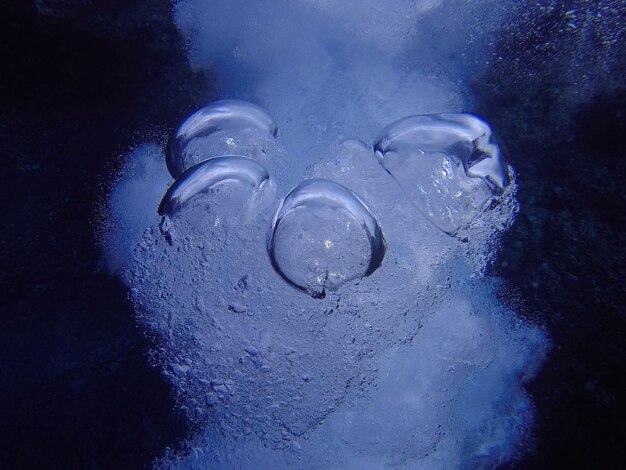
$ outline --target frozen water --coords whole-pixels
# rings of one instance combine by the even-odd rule
[[[326,289],[333,290],[345,282],[372,274],[382,261],[385,250],[383,234],[378,222],[365,203],[354,193],[344,186],[328,180],[312,179],[299,184],[282,201],[272,223],[272,233],[269,243],[269,252],[275,269],[290,282],[315,297],[324,297]]]
[[[248,99],[267,107],[282,129],[279,136],[262,126],[216,128],[207,135],[183,132],[181,170],[217,155],[243,155],[262,165],[277,189],[244,217],[236,214],[251,199],[238,181],[222,183],[191,198],[159,226],[156,204],[170,182],[162,162],[160,171],[152,165],[158,158],[171,159],[153,145],[130,155],[112,196],[109,240],[124,257],[122,277],[129,286],[139,325],[152,341],[151,360],[173,387],[177,404],[195,427],[185,452],[164,455],[156,466],[173,468],[491,468],[509,460],[517,450],[527,446],[534,412],[523,386],[545,354],[546,339],[540,330],[523,322],[498,299],[498,281],[484,276],[484,267],[496,257],[499,234],[511,224],[516,213],[514,173],[501,160],[487,124],[470,115],[409,118],[409,130],[373,147],[376,135],[393,133],[399,118],[421,114],[460,113],[472,107],[463,68],[490,56],[489,43],[507,2],[479,1],[391,0],[383,5],[372,1],[281,0],[253,3],[242,0],[182,0],[175,5],[175,19],[190,45],[189,55],[194,66],[217,68],[224,96]],[[432,208],[450,207],[453,217],[432,211],[440,219],[430,221],[413,194],[398,184],[405,176],[410,182],[422,178],[427,196]],[[433,187],[432,176],[445,169],[453,176]],[[409,158],[417,140],[429,158]],[[287,194],[303,178],[314,180]],[[468,197],[454,196],[460,188]],[[116,220],[126,221],[118,232]]]
[[[494,195],[499,194],[509,183],[508,171],[488,124],[475,116],[465,114],[414,115],[400,120],[385,128],[376,140],[374,147],[381,164],[398,183],[421,212],[438,227],[446,233],[454,234],[459,228],[466,225],[485,208]]]
[[[258,151],[251,142],[259,142],[264,137],[275,137],[278,129],[271,117],[260,106],[240,100],[224,100],[211,103],[195,112],[182,122],[168,143],[167,154],[167,166],[172,177],[177,178],[187,169],[194,164],[213,156],[236,153],[251,156]],[[220,133],[214,137],[216,142],[215,148],[209,149],[203,154],[193,153],[189,154],[185,152],[187,145],[195,138],[208,136],[215,133]],[[238,147],[244,147],[243,151],[233,152]],[[224,131],[231,131],[223,140]]]

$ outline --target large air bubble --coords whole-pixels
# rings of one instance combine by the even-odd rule
[[[348,281],[370,275],[378,268],[384,256],[385,244],[381,228],[376,218],[364,202],[354,192],[339,184],[328,180],[312,179],[303,182],[294,188],[283,200],[274,218],[269,246],[270,255],[274,268],[290,283],[317,298],[323,298],[327,289],[333,290]]]
[[[467,225],[486,207],[493,197],[501,193],[509,184],[508,170],[489,125],[478,117],[468,114],[438,114],[411,116],[397,121],[384,129],[376,140],[374,147],[380,163],[397,182],[410,199],[425,216],[444,232],[454,234],[458,229]]]
[[[267,149],[277,134],[278,128],[273,120],[264,109],[257,105],[242,100],[225,100],[214,102],[195,112],[180,125],[169,141],[166,153],[166,161],[169,172],[174,178],[178,178],[185,170],[198,163],[211,157],[232,154],[245,155],[251,157],[262,157],[267,153]],[[212,137],[208,141],[204,140],[197,146],[192,145],[192,141],[208,136]]]
[[[247,157],[230,155],[215,157],[204,161],[188,169],[170,187],[160,202],[158,211],[159,215],[171,218],[182,214],[193,222],[202,222],[209,214],[212,225],[219,225],[231,220],[246,220],[265,202],[274,196],[275,188],[266,169],[259,162]]]

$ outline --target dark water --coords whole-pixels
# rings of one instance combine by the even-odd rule
[[[100,268],[93,216],[117,156],[146,134],[171,129],[182,116],[214,97],[205,94],[212,77],[192,72],[186,63],[184,50],[170,17],[169,1],[104,1],[56,3],[64,6],[51,16],[41,15],[31,3],[15,1],[4,7],[0,46],[0,145],[5,206],[0,252],[2,257],[0,353],[0,461],[2,468],[142,468],[166,447],[176,446],[188,430],[174,410],[167,385],[145,363],[146,342],[135,328],[124,289]],[[476,112],[487,118],[500,133],[519,176],[522,211],[507,237],[496,271],[508,280],[507,295],[520,298],[526,316],[547,327],[555,347],[529,389],[537,408],[536,446],[508,466],[514,468],[623,468],[625,464],[626,320],[624,282],[625,227],[624,152],[621,140],[626,133],[626,92],[624,59],[613,64],[615,80],[599,80],[584,99],[573,100],[571,66],[559,63],[559,48],[548,51],[541,46],[554,32],[560,17],[556,14],[520,19],[536,30],[531,40],[520,42],[513,27],[499,37],[501,55],[535,72],[511,78],[508,61],[495,63],[484,81],[472,84],[478,99]],[[600,67],[593,60],[582,58],[576,72]]]
[[[116,155],[132,144],[136,133],[156,125],[171,125],[203,99],[192,92],[207,80],[186,69],[173,26],[168,22],[169,4],[142,6],[158,18],[159,38],[142,24],[142,14],[128,12],[142,5],[105,3],[84,14],[65,18],[40,16],[29,2],[16,2],[3,16],[0,86],[3,90],[0,110],[2,157],[1,169],[6,205],[2,243],[2,278],[0,346],[0,468],[141,468],[167,445],[174,445],[186,430],[173,411],[169,391],[156,372],[146,366],[144,339],[135,329],[124,289],[100,269],[94,233],[94,213]]]

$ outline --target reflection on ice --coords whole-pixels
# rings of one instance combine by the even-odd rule
[[[482,211],[493,196],[502,192],[509,183],[508,170],[488,124],[475,116],[467,114],[437,114],[412,116],[399,120],[383,129],[376,141],[374,148],[381,164],[397,182],[410,199],[425,216],[446,233],[453,234],[460,228],[469,224],[476,215]]]
[[[269,251],[273,266],[286,280],[317,298],[324,298],[326,289],[332,290],[347,281],[369,275],[380,265],[384,256],[385,248],[382,231],[378,222],[365,203],[353,192],[341,185],[328,180],[312,179],[303,182],[294,188],[283,200],[274,218],[269,246]]]
[[[226,145],[232,147],[242,143],[241,141],[263,137],[275,137],[278,129],[271,117],[260,107],[254,104],[238,100],[225,100],[214,102],[195,112],[180,125],[169,141],[166,153],[166,161],[168,169],[173,178],[177,178],[189,167],[209,157],[219,155],[200,156],[200,159],[185,155],[185,148],[194,139],[225,131],[234,131],[237,135],[226,137]]]
[[[202,162],[189,169],[171,185],[161,201],[158,211],[159,215],[175,216],[185,204],[197,195],[205,193],[223,183],[232,182],[257,191],[268,185],[270,181],[270,176],[263,166],[257,162],[249,158],[241,156],[219,156]]]

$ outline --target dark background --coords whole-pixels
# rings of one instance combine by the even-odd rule
[[[196,73],[186,64],[183,44],[171,20],[171,2],[162,0],[63,0],[31,2],[12,0],[3,6],[0,34],[0,167],[5,205],[2,220],[0,306],[0,468],[142,468],[167,447],[176,447],[189,431],[174,407],[167,384],[146,363],[146,342],[135,328],[124,288],[101,269],[95,234],[97,209],[120,154],[148,135],[162,140],[182,117],[220,94],[209,72]],[[507,237],[495,272],[507,280],[506,296],[523,299],[522,315],[546,327],[555,345],[537,378],[527,385],[537,408],[537,437],[508,468],[626,468],[626,414],[624,408],[626,361],[625,263],[625,175],[626,100],[622,11],[600,24],[589,20],[590,32],[581,39],[568,36],[566,11],[576,2],[565,2],[553,11],[520,11],[498,40],[499,60],[472,86],[478,99],[475,112],[490,120],[502,138],[518,174],[522,212]],[[606,38],[620,39],[608,48]]]

